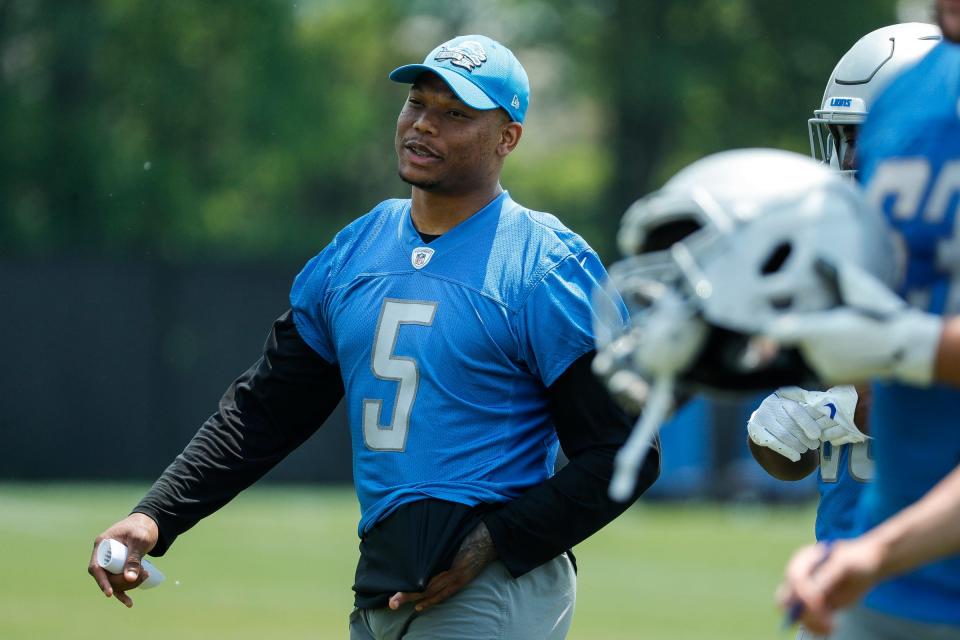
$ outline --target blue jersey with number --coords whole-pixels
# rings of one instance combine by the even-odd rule
[[[559,442],[549,414],[546,390],[575,360],[593,348],[591,293],[606,274],[597,256],[583,240],[550,215],[525,209],[503,193],[488,205],[426,246],[412,223],[409,200],[387,200],[343,230],[298,276],[290,293],[294,318],[301,336],[318,354],[341,369],[352,439],[354,480],[361,508],[360,535],[403,503],[432,498],[470,505],[508,501],[552,475]]]
[[[914,305],[938,314],[960,313],[960,235],[957,231],[960,196],[960,45],[943,41],[915,67],[894,81],[877,101],[864,126],[859,145],[860,174],[872,199],[882,207],[905,244],[907,256],[902,295]],[[874,526],[920,498],[960,463],[960,390],[939,386],[919,388],[894,384],[874,384],[870,431],[875,439],[876,478],[860,502],[864,526]],[[960,624],[960,556],[955,556],[878,585],[866,598],[867,606],[897,616],[928,622]]]
[[[865,484],[872,480],[874,472],[874,465],[871,455],[871,441],[861,443],[833,446],[829,443],[822,444],[820,448],[820,462],[818,472],[818,488],[820,496],[817,512],[815,531],[817,540],[822,541],[853,537],[860,533],[856,516],[856,508]]]

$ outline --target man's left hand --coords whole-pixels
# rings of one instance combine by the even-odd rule
[[[389,607],[395,610],[407,602],[416,602],[415,611],[421,612],[434,605],[442,602],[459,591],[479,574],[491,562],[496,559],[497,554],[487,527],[481,522],[463,541],[449,569],[439,573],[432,578],[422,593],[398,592],[389,599]]]

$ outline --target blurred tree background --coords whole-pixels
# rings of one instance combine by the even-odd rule
[[[807,152],[806,122],[838,57],[864,32],[897,21],[895,0],[841,4],[828,0],[782,3],[759,0],[483,0],[246,0],[226,3],[114,0],[0,0],[0,250],[5,255],[93,254],[143,258],[171,263],[258,260],[299,263],[320,249],[340,227],[386,197],[404,196],[409,190],[396,178],[392,144],[394,121],[406,91],[385,77],[397,65],[420,60],[433,45],[458,33],[484,32],[510,45],[528,69],[533,87],[531,111],[520,150],[508,161],[504,184],[525,205],[554,212],[586,237],[608,259],[613,258],[612,232],[623,208],[685,164],[709,152],[742,146],[771,146]]]
[[[0,438],[11,455],[0,458],[0,478],[154,478],[209,414],[226,384],[258,357],[266,328],[289,304],[286,298],[295,271],[341,228],[385,198],[407,196],[410,189],[397,178],[392,135],[407,89],[386,79],[395,66],[421,60],[435,45],[457,34],[485,33],[511,46],[528,70],[533,90],[523,141],[507,162],[503,183],[520,203],[556,214],[589,241],[607,261],[614,260],[614,230],[624,209],[686,164],[707,153],[735,147],[772,146],[808,153],[806,123],[837,60],[862,34],[901,19],[928,19],[932,0],[865,0],[861,2],[738,0],[238,0],[230,2],[103,0],[0,0],[0,332],[6,339],[0,377]],[[674,431],[682,446],[666,445],[662,489],[678,494],[739,495],[748,470],[758,471],[744,447],[742,407],[701,406],[689,426]],[[350,477],[349,437],[342,411],[274,472],[274,479],[348,482]],[[103,463],[104,443],[110,443],[114,457]]]

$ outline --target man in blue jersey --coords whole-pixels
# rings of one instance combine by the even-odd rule
[[[633,421],[614,404],[590,371],[594,343],[590,295],[605,273],[597,256],[584,241],[551,215],[530,210],[513,201],[498,183],[503,161],[519,144],[530,95],[526,72],[508,48],[483,36],[462,36],[441,44],[422,63],[396,68],[389,78],[411,86],[398,118],[395,142],[400,177],[413,188],[410,200],[386,200],[341,231],[297,276],[290,296],[292,309],[275,322],[262,358],[229,388],[215,413],[129,516],[98,536],[120,539],[132,550],[123,576],[108,576],[91,561],[90,571],[104,593],[132,605],[127,592],[144,578],[139,562],[143,554],[163,555],[178,535],[229,501],[305,440],[344,397],[351,429],[355,484],[361,508],[360,546],[350,638],[563,638],[569,628],[575,599],[575,578],[570,549],[627,508],[606,496],[614,454],[627,437]],[[638,475],[637,496],[657,477],[659,456],[653,454]],[[553,474],[559,444],[571,462]]]
[[[874,290],[871,314],[847,308],[784,320],[770,332],[784,342],[796,344],[824,380],[847,382],[874,379],[870,429],[875,438],[876,481],[865,490],[857,512],[864,535],[852,540],[803,548],[791,560],[780,596],[783,606],[802,610],[803,623],[821,633],[836,628],[831,638],[846,640],[864,638],[960,638],[960,544],[960,436],[955,424],[960,404],[960,291],[955,279],[960,265],[956,232],[960,178],[960,1],[938,0],[937,13],[944,40],[914,68],[895,80],[876,102],[860,136],[858,156],[860,176],[872,200],[884,210],[908,250],[902,294],[909,306],[888,292]],[[834,617],[835,610],[855,603],[862,602]]]
[[[798,480],[816,469],[820,496],[815,527],[816,540],[824,541],[850,537],[859,533],[855,518],[855,508],[865,483],[872,479],[874,470],[870,441],[852,429],[841,429],[839,423],[854,424],[868,434],[869,385],[858,389],[844,384],[824,392],[803,390],[795,387],[782,389],[764,399],[748,422],[749,446],[754,457],[772,476],[785,480]],[[879,94],[896,76],[914,65],[940,41],[940,30],[932,24],[905,23],[877,29],[859,39],[837,64],[830,76],[819,107],[808,122],[812,156],[845,173],[856,174],[856,144],[860,127]],[[798,638],[809,639],[810,634],[801,629]]]

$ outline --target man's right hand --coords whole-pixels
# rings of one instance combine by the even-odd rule
[[[857,398],[856,391],[851,387],[835,387],[825,392],[806,391],[797,387],[785,387],[767,397],[749,419],[748,432],[750,439],[759,446],[766,447],[795,462],[807,451],[819,447],[821,443],[827,441],[838,444],[863,441],[866,437],[857,430],[852,420]]]
[[[117,600],[129,607],[133,607],[133,601],[126,592],[137,587],[149,576],[141,565],[141,558],[156,546],[159,534],[156,522],[148,516],[138,513],[134,513],[113,525],[95,539],[87,571],[94,579],[107,598],[115,595]],[[115,539],[127,546],[128,552],[126,563],[122,574],[110,574],[96,563],[96,550],[103,539]]]
[[[886,546],[874,535],[867,534],[853,539],[835,541],[829,548],[820,543],[805,547],[794,553],[786,568],[784,581],[777,590],[777,602],[784,610],[799,612],[799,621],[812,632],[827,635],[833,631],[835,610],[848,606],[860,600],[871,587],[884,577],[884,561],[888,559]]]

